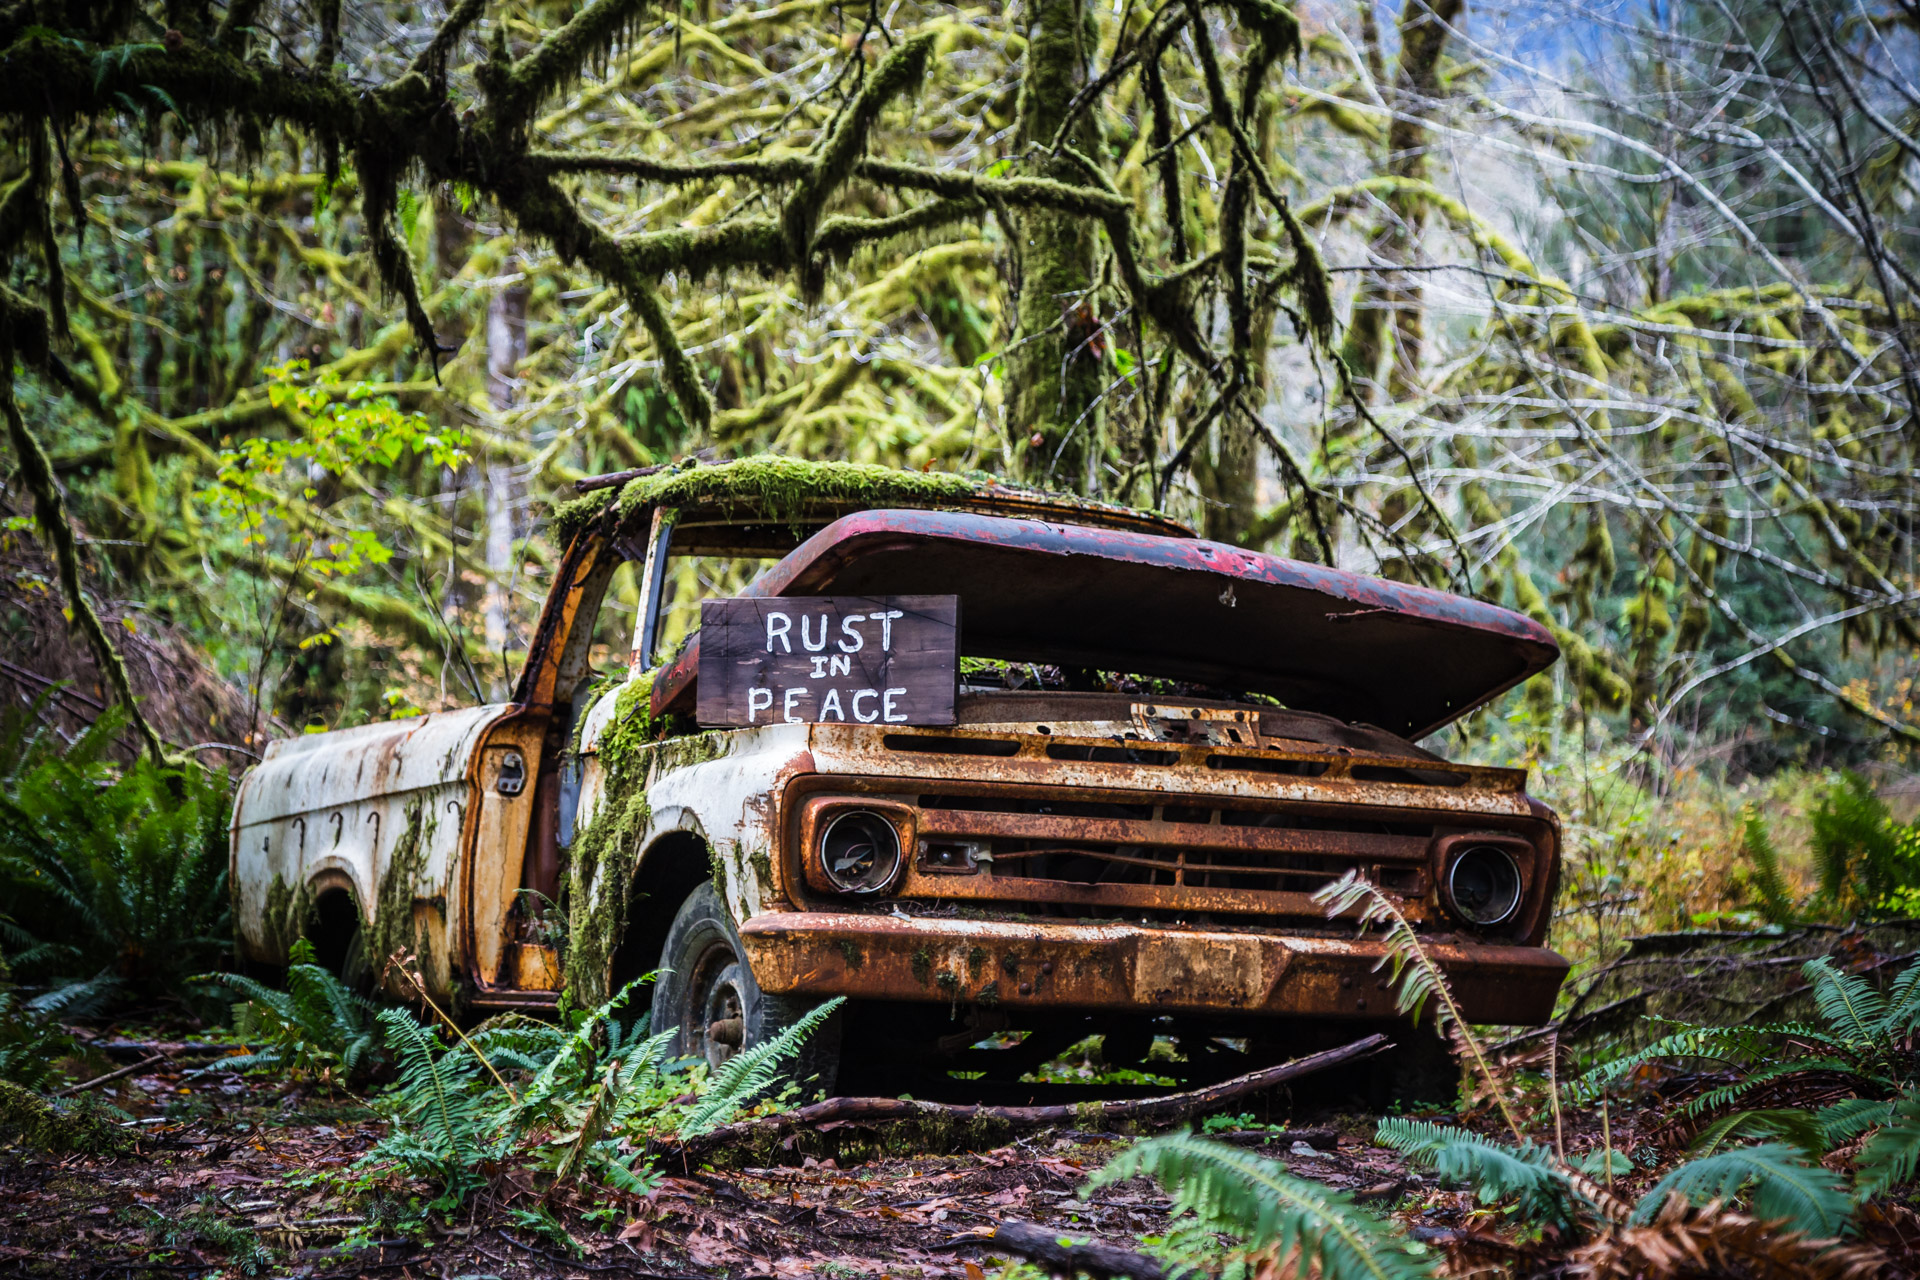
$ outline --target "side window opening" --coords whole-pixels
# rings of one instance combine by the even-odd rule
[[[704,600],[735,596],[778,560],[770,557],[689,554],[669,557],[663,588],[658,642],[648,665],[656,665],[674,657],[700,627],[700,603]]]

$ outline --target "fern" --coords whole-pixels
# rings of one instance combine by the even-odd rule
[[[1780,867],[1780,857],[1764,821],[1756,806],[1749,804],[1743,812],[1743,847],[1752,866],[1751,881],[1760,898],[1761,913],[1768,923],[1778,925],[1790,924],[1795,918],[1794,904]]]
[[[1429,1167],[1443,1180],[1471,1184],[1482,1203],[1516,1202],[1527,1220],[1567,1227],[1574,1221],[1575,1191],[1564,1168],[1557,1164],[1551,1150],[1531,1142],[1504,1144],[1457,1127],[1388,1116],[1378,1123],[1375,1142],[1406,1154],[1410,1162]]]
[[[337,1076],[362,1081],[385,1063],[374,1003],[348,989],[337,977],[315,964],[311,944],[300,938],[292,946],[284,991],[272,989],[245,975],[224,972],[207,976],[249,1000],[262,1048],[246,1056],[222,1060],[218,1067],[225,1070],[276,1070],[330,1082]]]
[[[732,1055],[713,1077],[707,1091],[684,1117],[678,1130],[683,1138],[700,1135],[730,1120],[738,1110],[766,1093],[780,1077],[780,1064],[797,1053],[805,1039],[845,1003],[845,997],[837,997],[818,1006],[773,1039]]]
[[[1806,1161],[1801,1152],[1783,1143],[1767,1143],[1729,1150],[1688,1162],[1673,1170],[1642,1198],[1635,1210],[1636,1223],[1650,1223],[1674,1194],[1695,1204],[1730,1203],[1750,1186],[1753,1211],[1763,1221],[1781,1221],[1790,1229],[1821,1239],[1836,1237],[1847,1224],[1853,1205],[1838,1174]]]
[[[435,1032],[421,1025],[402,1009],[381,1009],[377,1015],[387,1043],[400,1063],[400,1081],[386,1099],[404,1125],[397,1125],[362,1158],[363,1162],[396,1161],[418,1176],[429,1177],[441,1183],[441,1194],[434,1207],[450,1211],[481,1185],[479,1170],[482,1160],[498,1160],[508,1145],[503,1133],[489,1133],[483,1106],[473,1091],[478,1065],[470,1053],[449,1053]]]
[[[1849,771],[1826,793],[1811,815],[1812,827],[1811,847],[1820,876],[1822,897],[1842,906],[1881,909],[1902,890],[1913,888],[1920,868],[1915,866],[1908,840],[1910,829],[1893,821],[1889,810],[1862,776]]]
[[[1144,1173],[1155,1178],[1172,1193],[1176,1215],[1193,1214],[1207,1229],[1234,1235],[1246,1249],[1289,1261],[1293,1272],[1333,1280],[1413,1280],[1434,1275],[1431,1260],[1416,1254],[1401,1232],[1354,1204],[1344,1193],[1288,1174],[1284,1166],[1241,1149],[1181,1132],[1140,1142],[1123,1151],[1089,1180],[1088,1191]]]
[[[53,1077],[56,1060],[76,1051],[74,1041],[52,1018],[20,1003],[12,990],[0,988],[0,1079],[35,1090],[44,1089]]]
[[[232,933],[228,888],[228,800],[225,775],[196,768],[163,768],[144,756],[125,766],[112,766],[105,757],[124,723],[124,712],[108,711],[68,746],[36,729],[30,712],[14,710],[0,716],[0,895],[14,924],[8,935],[14,966],[24,975],[52,978],[110,973],[142,996],[173,997],[190,975],[216,965],[231,953]]]
[[[1864,1131],[1869,1122],[1880,1126],[1862,1147],[1855,1160],[1857,1171],[1856,1194],[1863,1199],[1913,1182],[1920,1169],[1920,1098],[1906,1096],[1892,1104],[1879,1104],[1885,1109],[1877,1116],[1863,1108],[1835,1119],[1828,1128],[1837,1135],[1858,1124],[1857,1132]]]
[[[1432,1003],[1434,1029],[1451,1043],[1457,1056],[1469,1059],[1516,1141],[1523,1132],[1506,1098],[1502,1083],[1461,1013],[1443,971],[1423,949],[1415,931],[1396,905],[1354,870],[1314,893],[1313,898],[1331,918],[1357,910],[1360,928],[1385,921],[1385,954],[1377,968],[1386,967],[1395,990],[1396,1010],[1418,1023],[1425,1008]]]
[[[1792,1107],[1736,1111],[1721,1117],[1701,1131],[1690,1144],[1695,1156],[1710,1156],[1739,1138],[1777,1138],[1792,1146],[1810,1161],[1818,1162],[1830,1148],[1829,1129],[1819,1116],[1804,1109]]]
[[[1821,1017],[1839,1037],[1853,1044],[1870,1044],[1878,1039],[1883,1031],[1887,1009],[1886,1000],[1863,978],[1837,971],[1826,957],[1806,962],[1801,971],[1810,984],[1815,1005]]]

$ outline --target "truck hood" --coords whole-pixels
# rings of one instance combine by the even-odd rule
[[[954,594],[961,598],[961,652],[971,656],[1116,671],[1270,695],[1286,706],[1376,726],[1411,739],[1429,734],[1549,666],[1559,654],[1551,632],[1523,615],[1477,600],[1201,540],[945,511],[875,510],[844,517],[819,532],[755,581],[743,594],[763,596]],[[692,711],[698,637],[654,684],[655,709]]]

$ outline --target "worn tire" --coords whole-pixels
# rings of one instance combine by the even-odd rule
[[[717,1069],[732,1053],[773,1039],[817,1006],[818,1001],[763,992],[754,977],[732,917],[711,883],[704,883],[690,893],[673,920],[663,946],[652,1005],[654,1031],[674,1030],[673,1056],[701,1058]],[[800,1082],[806,1093],[823,1090],[831,1094],[838,1071],[843,1020],[836,1014],[804,1041],[797,1056],[783,1065],[782,1076]],[[709,1035],[709,1028],[738,1017],[740,1044],[727,1046]]]

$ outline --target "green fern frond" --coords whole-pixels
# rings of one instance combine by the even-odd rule
[[[1814,1115],[1820,1127],[1823,1150],[1830,1151],[1852,1140],[1873,1127],[1886,1123],[1891,1115],[1894,1104],[1889,1101],[1852,1097],[1822,1108]]]
[[[1759,894],[1762,916],[1771,924],[1782,925],[1791,923],[1795,917],[1794,903],[1780,868],[1780,857],[1758,808],[1750,803],[1743,811],[1743,847],[1752,866],[1752,884]]]
[[[1635,1207],[1635,1222],[1650,1222],[1674,1193],[1697,1205],[1710,1202],[1731,1203],[1750,1186],[1753,1214],[1763,1221],[1782,1221],[1787,1228],[1820,1239],[1837,1237],[1846,1226],[1854,1205],[1838,1175],[1805,1160],[1800,1152],[1784,1143],[1768,1143],[1730,1150],[1689,1162],[1668,1173]]]
[[[1819,1116],[1800,1108],[1774,1108],[1737,1111],[1716,1120],[1695,1137],[1689,1147],[1696,1156],[1708,1156],[1740,1138],[1778,1138],[1797,1150],[1810,1161],[1817,1162],[1830,1148],[1826,1139],[1826,1129]]]
[[[1505,1144],[1457,1127],[1390,1116],[1377,1123],[1375,1142],[1404,1153],[1410,1162],[1430,1167],[1443,1180],[1472,1185],[1482,1203],[1518,1202],[1521,1211],[1529,1220],[1564,1227],[1573,1221],[1577,1193],[1549,1149],[1531,1142]]]
[[[1590,1100],[1642,1066],[1658,1062],[1699,1061],[1740,1068],[1765,1059],[1779,1037],[1789,1035],[1813,1044],[1838,1045],[1822,1028],[1789,1024],[1754,1027],[1712,1027],[1681,1024],[1682,1029],[1667,1035],[1642,1048],[1595,1067],[1569,1083],[1569,1091],[1577,1098]]]
[[[1857,1046],[1874,1046],[1883,1035],[1888,1003],[1863,977],[1838,971],[1827,957],[1822,957],[1802,965],[1802,973],[1810,985],[1817,1012],[1836,1035]]]
[[[1683,1106],[1680,1112],[1689,1119],[1697,1119],[1723,1110],[1758,1089],[1776,1080],[1814,1072],[1827,1072],[1854,1077],[1860,1084],[1888,1088],[1893,1087],[1891,1081],[1869,1072],[1863,1072],[1854,1060],[1845,1058],[1805,1057],[1783,1059],[1755,1069],[1732,1083],[1703,1092]]]
[[[780,1064],[797,1053],[805,1039],[845,1003],[845,997],[837,997],[818,1006],[773,1039],[732,1055],[712,1078],[708,1090],[686,1114],[678,1130],[683,1139],[705,1133],[730,1119],[738,1110],[769,1090],[780,1075]]]
[[[560,1093],[578,1083],[575,1078],[584,1070],[592,1070],[596,1057],[594,1043],[602,1028],[636,988],[648,979],[642,978],[629,983],[605,1002],[587,1014],[575,1029],[562,1040],[549,1059],[528,1085],[520,1101],[516,1123],[521,1123],[550,1109]]]
[[[1886,1009],[1882,1022],[1881,1034],[1890,1039],[1906,1038],[1920,1025],[1920,963],[1912,963],[1892,982],[1887,996]]]
[[[1857,1171],[1856,1195],[1863,1199],[1913,1183],[1920,1168],[1920,1097],[1908,1096],[1889,1106],[1879,1120],[1880,1127],[1864,1145],[1855,1160]],[[1867,1120],[1865,1108],[1848,1117],[1849,1124]]]
[[[1181,1132],[1139,1142],[1122,1152],[1088,1181],[1091,1190],[1144,1173],[1152,1176],[1171,1192],[1177,1209],[1192,1213],[1209,1229],[1234,1235],[1250,1250],[1270,1250],[1275,1256],[1291,1259],[1299,1275],[1315,1274],[1327,1280],[1421,1280],[1434,1274],[1431,1260],[1415,1254],[1404,1234],[1353,1203],[1344,1193],[1288,1174],[1284,1166],[1241,1149]]]

